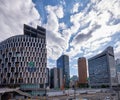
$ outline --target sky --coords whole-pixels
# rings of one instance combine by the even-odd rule
[[[79,74],[78,73],[77,68],[77,61],[79,57],[85,57],[88,59],[101,52],[106,48],[109,46],[113,46],[114,47],[115,59],[120,58],[120,0],[67,0],[0,0],[0,41],[2,41],[12,36],[16,35],[23,34],[23,24],[27,24],[32,26],[36,28],[37,25],[41,26],[45,28],[46,28],[47,53],[47,67],[50,68],[56,67],[56,60],[63,54],[65,54],[69,56],[70,66],[70,76]]]

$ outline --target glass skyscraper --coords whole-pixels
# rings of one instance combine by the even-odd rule
[[[110,46],[107,48],[101,53],[89,59],[88,60],[89,77],[89,85],[92,87],[98,87],[105,86],[109,87],[117,85],[117,81],[116,72],[115,63],[114,56],[113,47]]]
[[[60,56],[57,60],[57,67],[62,69],[63,71],[63,77],[65,85],[65,87],[69,87],[70,76],[69,65],[69,57],[67,55],[64,55]]]

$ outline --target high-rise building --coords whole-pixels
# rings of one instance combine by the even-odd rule
[[[117,78],[115,64],[114,54],[113,47],[110,46],[107,48],[101,53],[93,57],[88,60],[89,76],[89,83],[91,87],[99,87],[103,86],[108,87],[116,86],[117,84]]]
[[[8,86],[6,87],[13,86],[20,86],[21,90],[28,91],[29,91],[30,94],[35,95],[40,95],[39,93],[39,89],[42,88],[44,88],[46,84],[46,76],[47,78],[46,71],[47,58],[46,46],[46,29],[43,28],[39,26],[37,26],[37,29],[34,28],[27,25],[24,25],[24,35],[19,35],[11,37],[7,39],[0,43],[0,86]],[[38,88],[38,92],[37,90]]]
[[[78,59],[78,75],[79,81],[78,79],[79,83],[79,84],[83,85],[87,84],[87,69],[86,58],[82,57]]]
[[[50,87],[50,72],[49,68],[47,68],[46,73],[47,77],[46,78],[46,82],[47,84],[46,83],[47,87]]]
[[[62,74],[63,76],[62,69],[60,68],[52,68],[50,74],[51,72],[50,77],[50,85],[51,83],[50,87],[53,88],[62,88],[63,84],[63,78]]]
[[[116,65],[119,65],[120,63],[120,59],[116,59],[115,62]]]
[[[117,59],[115,65],[116,63],[116,68],[118,81],[118,84],[120,84],[120,59]]]
[[[63,72],[63,76],[64,82],[64,84],[65,82],[64,87],[69,87],[70,77],[69,64],[69,57],[67,55],[64,55],[60,56],[57,60],[57,68],[62,68]]]

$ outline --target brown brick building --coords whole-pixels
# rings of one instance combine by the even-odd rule
[[[87,69],[86,58],[82,57],[78,59],[78,80],[80,85],[84,85],[87,84]]]

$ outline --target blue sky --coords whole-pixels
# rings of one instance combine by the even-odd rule
[[[109,45],[114,47],[115,57],[116,58],[120,58],[120,4],[120,0],[111,0],[113,1],[105,0],[24,0],[1,0],[0,3],[0,20],[1,18],[0,27],[0,41],[1,41],[11,36],[17,35],[19,34],[23,34],[23,23],[28,24],[34,27],[38,25],[45,27],[47,30],[47,51],[48,65],[47,65],[49,68],[56,67],[56,59],[63,54],[65,54],[69,55],[70,59],[70,72],[71,76],[75,74],[76,76],[77,74],[77,59],[80,57],[86,57],[87,59],[103,51]]]

